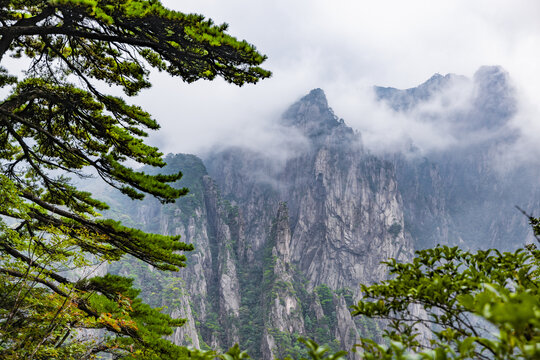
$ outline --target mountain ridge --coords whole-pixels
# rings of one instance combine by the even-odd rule
[[[528,210],[538,207],[538,187],[522,190],[531,184],[523,179],[515,190],[519,175],[503,178],[496,176],[488,161],[491,147],[478,147],[478,153],[458,152],[423,158],[408,158],[400,154],[376,156],[361,145],[360,136],[331,110],[323,90],[315,89],[287,108],[281,121],[304,132],[310,141],[310,146],[294,154],[278,167],[263,153],[232,148],[209,154],[202,160],[192,155],[167,155],[165,173],[181,170],[190,175],[176,184],[181,187],[188,185],[193,189],[189,195],[163,207],[156,201],[147,198],[140,206],[124,209],[124,215],[142,228],[172,235],[181,235],[183,240],[195,244],[196,250],[188,255],[188,267],[180,273],[165,277],[126,262],[113,269],[119,273],[136,275],[146,297],[157,306],[167,305],[172,314],[194,320],[173,334],[174,342],[209,348],[227,348],[237,342],[244,344],[253,358],[268,359],[302,354],[296,339],[299,335],[310,337],[335,349],[351,347],[362,336],[379,337],[384,324],[360,318],[352,318],[347,309],[360,296],[358,283],[368,284],[386,279],[386,269],[380,262],[392,257],[402,261],[410,260],[415,249],[441,244],[483,247],[511,248],[527,239],[527,219],[513,210],[512,199],[528,199],[522,207]],[[432,83],[448,81],[441,75],[433,78]],[[143,289],[152,278],[154,291]],[[485,84],[501,85],[498,80]],[[481,106],[490,106],[491,102],[483,102]],[[431,86],[439,92],[443,87]],[[508,244],[510,235],[515,243]],[[176,291],[170,283],[178,284]]]

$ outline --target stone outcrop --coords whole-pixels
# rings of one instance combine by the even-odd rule
[[[283,339],[283,334],[310,334],[302,322],[309,308],[317,309],[317,295],[300,303],[294,287],[293,269],[306,280],[302,284],[305,292],[314,293],[318,286],[326,286],[332,291],[347,289],[355,300],[359,294],[359,284],[383,280],[386,276],[386,268],[381,262],[392,257],[404,260],[411,258],[413,249],[410,236],[404,232],[404,220],[402,199],[397,187],[395,170],[391,162],[372,156],[363,149],[359,136],[329,109],[323,90],[315,89],[288,109],[283,116],[283,123],[303,133],[310,146],[305,152],[292,154],[286,163],[279,167],[263,156],[238,149],[231,149],[214,155],[207,160],[209,172],[221,189],[223,197],[238,205],[242,221],[246,226],[239,259],[248,263],[265,263],[264,250],[271,244],[273,263],[273,292],[263,294],[265,323],[261,347],[264,359],[274,358],[277,352],[283,355],[285,350],[276,339],[277,333]],[[351,317],[342,297],[336,297],[331,311],[316,314],[312,320],[321,321],[323,317],[337,329],[329,329],[349,350],[362,330]]]

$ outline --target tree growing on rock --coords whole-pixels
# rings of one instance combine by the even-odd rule
[[[164,163],[160,151],[142,141],[149,130],[157,130],[160,126],[147,112],[122,98],[104,93],[99,83],[120,87],[128,98],[150,86],[149,69],[164,71],[189,83],[201,79],[211,80],[220,77],[233,84],[255,83],[271,74],[258,66],[266,59],[254,47],[227,34],[227,24],[217,25],[200,15],[186,14],[166,9],[157,0],[0,0],[0,64],[4,63],[7,56],[28,58],[30,64],[23,77],[18,78],[4,67],[0,67],[0,87],[8,95],[0,101],[0,272],[0,358],[90,358],[99,353],[142,359],[184,358],[190,351],[162,339],[163,335],[172,333],[171,327],[181,326],[184,320],[174,320],[140,301],[130,279],[109,275],[74,279],[67,275],[70,270],[88,265],[92,262],[115,261],[128,254],[162,270],[175,271],[184,266],[185,258],[182,252],[192,250],[192,245],[181,242],[179,237],[148,234],[98,216],[108,206],[71,184],[69,176],[86,177],[89,169],[109,185],[133,199],[141,199],[148,193],[166,204],[187,193],[187,188],[176,189],[169,184],[181,178],[181,173],[170,175],[150,175],[127,167],[124,162],[130,159],[141,164],[162,167]],[[83,337],[85,329],[102,330],[99,337]],[[191,350],[192,359],[203,355]]]

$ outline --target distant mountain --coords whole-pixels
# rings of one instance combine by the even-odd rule
[[[457,113],[445,115],[454,115],[452,120],[462,126],[462,131],[472,131],[480,129],[488,129],[492,130],[504,126],[517,110],[517,103],[514,89],[511,83],[509,75],[504,69],[498,66],[482,66],[471,79],[453,74],[442,75],[436,74],[419,86],[404,90],[388,87],[374,87],[377,100],[385,102],[393,109],[400,112],[410,111],[448,91],[461,92],[469,92],[468,107],[460,107],[457,111],[451,108],[447,109]],[[438,121],[436,117],[429,120]]]
[[[450,130],[461,142],[442,151],[428,153],[420,157],[411,156],[401,153],[386,156],[394,163],[400,192],[403,198],[406,228],[414,239],[415,248],[431,247],[438,243],[462,246],[468,248],[484,248],[515,249],[531,238],[526,218],[514,206],[519,206],[532,213],[540,209],[540,194],[537,181],[540,170],[527,164],[513,165],[511,171],[505,171],[504,165],[498,162],[502,152],[519,140],[519,134],[509,123],[517,112],[517,98],[508,73],[499,66],[484,66],[477,71],[472,79],[449,74],[445,76],[436,75],[416,88],[404,90],[375,87],[377,98],[399,112],[411,112],[451,89],[455,93],[462,89],[469,92],[466,104],[455,110],[451,108],[443,116],[425,117],[424,121],[441,121],[450,122]]]
[[[315,89],[289,107],[281,119],[282,124],[302,133],[308,140],[308,147],[292,155],[286,162],[278,164],[268,155],[240,148],[230,148],[212,153],[202,160],[192,155],[167,155],[165,172],[182,170],[187,176],[176,185],[190,187],[190,193],[173,204],[161,205],[151,198],[137,204],[114,199],[116,216],[145,230],[174,235],[180,234],[184,241],[194,243],[197,250],[188,255],[188,267],[177,274],[162,274],[138,263],[127,261],[113,265],[111,271],[135,277],[144,297],[156,306],[165,306],[173,316],[188,318],[188,323],[173,334],[173,341],[198,347],[226,348],[238,341],[256,359],[271,359],[303,352],[295,338],[307,336],[332,347],[350,349],[360,336],[380,337],[382,323],[351,317],[348,307],[359,297],[359,284],[383,280],[387,275],[380,262],[392,257],[404,261],[412,259],[414,249],[443,244],[457,244],[471,248],[484,247],[517,248],[530,236],[526,218],[513,207],[518,205],[530,211],[540,208],[538,187],[531,171],[525,167],[511,174],[497,172],[490,161],[502,142],[514,141],[507,133],[462,147],[419,157],[399,152],[376,157],[363,147],[359,135],[332,112],[322,89]],[[451,120],[471,125],[459,127],[459,131],[469,132],[504,127],[517,109],[507,73],[499,67],[482,67],[471,80],[455,75],[436,75],[414,89],[375,88],[376,96],[397,112],[412,112],[453,86],[467,84],[472,91],[471,106],[460,109]]]
[[[448,87],[458,81],[468,81],[465,77],[452,74],[447,74],[445,77],[437,73],[425,82],[416,87],[403,90],[390,87],[383,87],[375,86],[374,89],[376,94],[377,100],[382,101],[380,100],[386,101],[395,111],[404,111],[409,110],[417,105],[421,102],[427,101],[431,99],[433,95]]]

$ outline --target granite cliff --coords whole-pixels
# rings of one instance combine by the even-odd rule
[[[516,134],[503,130],[517,109],[507,75],[501,68],[487,67],[479,70],[473,79],[450,75],[437,75],[414,89],[375,88],[376,96],[396,112],[411,112],[455,82],[467,83],[474,89],[472,105],[449,116],[459,125],[455,128],[470,137],[481,128],[495,135],[455,150],[419,155],[404,152],[373,154],[363,146],[360,135],[334,114],[322,90],[315,89],[292,105],[280,120],[283,126],[301,134],[307,146],[301,150],[291,151],[285,160],[240,148],[228,148],[211,153],[203,160],[191,155],[168,155],[165,172],[183,171],[186,175],[177,185],[189,187],[190,193],[175,204],[162,205],[149,198],[136,206],[124,200],[112,199],[116,216],[128,224],[150,231],[182,236],[183,241],[194,243],[196,250],[188,255],[187,268],[176,274],[163,274],[128,260],[112,266],[111,271],[135,277],[144,297],[153,305],[162,306],[175,317],[188,318],[188,323],[170,336],[174,342],[202,348],[227,348],[239,341],[254,359],[270,359],[301,354],[303,350],[296,340],[298,336],[306,336],[337,349],[351,349],[360,336],[380,338],[382,323],[351,317],[348,307],[360,296],[359,285],[386,279],[387,273],[381,262],[392,257],[404,261],[412,258],[414,249],[442,244],[459,244],[466,247],[517,247],[528,237],[526,219],[512,207],[517,204],[530,211],[539,205],[533,171],[525,168],[511,174],[497,172],[489,161],[500,144],[515,141]]]

